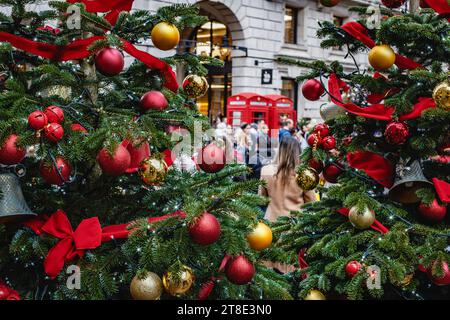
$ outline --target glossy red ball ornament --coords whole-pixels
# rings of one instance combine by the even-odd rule
[[[336,139],[332,136],[328,136],[322,139],[322,144],[321,144],[323,149],[327,151],[334,149],[335,149],[336,145]]]
[[[147,110],[153,109],[156,110],[163,110],[167,108],[168,106],[168,102],[164,94],[158,91],[150,91],[145,94],[142,97],[140,101],[140,105],[142,109]]]
[[[428,220],[434,222],[440,222],[444,220],[447,212],[447,207],[443,205],[440,205],[436,199],[435,198],[429,207],[427,204],[421,203],[419,206],[419,210],[420,214]]]
[[[74,132],[80,132],[86,134],[89,132],[82,126],[83,125],[77,124],[76,123],[71,125],[71,130]]]
[[[215,243],[219,239],[221,232],[221,226],[217,218],[213,215],[207,212],[205,212],[198,218],[193,222],[189,228],[189,233],[191,237],[193,242],[197,244],[206,246]]]
[[[314,127],[313,132],[318,134],[323,138],[329,135],[329,126],[324,123],[320,123],[322,124],[318,124]]]
[[[41,162],[40,167],[40,173],[46,183],[54,185],[61,185],[69,181],[72,170],[71,166],[68,161],[61,157],[56,157],[55,162]]]
[[[109,153],[107,149],[101,149],[97,156],[97,160],[103,172],[107,175],[114,176],[118,176],[126,172],[126,170],[130,167],[131,159],[130,153],[128,151],[124,146],[118,145],[112,154]]]
[[[381,0],[383,5],[389,8],[397,8],[404,4],[406,0]]]
[[[119,74],[123,70],[124,66],[124,57],[122,53],[118,50],[114,48],[105,48],[98,52],[95,58],[95,65],[97,70],[102,74],[106,76],[114,76]]]
[[[233,284],[242,285],[248,284],[252,279],[255,273],[255,267],[245,256],[241,255],[231,259],[227,263],[225,272],[228,280]]]
[[[324,168],[323,172],[323,176],[326,181],[332,183],[336,183],[339,176],[342,172],[342,171],[336,164],[332,163],[330,163]]]
[[[209,173],[216,173],[223,169],[226,163],[226,159],[225,152],[219,147],[212,143],[202,148],[200,153],[196,160],[198,165],[204,172]]]
[[[29,115],[28,119],[28,123],[29,127],[35,130],[40,130],[44,128],[48,123],[48,119],[46,115],[43,111],[37,110],[36,110]]]
[[[317,134],[313,133],[309,135],[307,139],[307,143],[312,147],[317,146],[315,147],[321,146],[322,142],[322,138]]]
[[[309,167],[313,169],[319,174],[322,172],[324,167],[323,162],[313,158],[308,162]]]
[[[427,273],[430,279],[435,285],[439,286],[443,286],[450,285],[450,270],[447,262],[443,261],[442,262],[442,269],[444,273],[445,274],[441,277],[436,277],[432,275],[432,267],[427,270]]]
[[[8,298],[10,294],[10,290],[9,289],[6,285],[0,284],[0,300],[7,300],[7,298]]]
[[[390,144],[397,145],[401,145],[405,143],[409,134],[409,130],[408,127],[405,123],[401,122],[392,122],[387,125],[384,134],[386,141]]]
[[[46,138],[50,141],[55,143],[62,139],[62,138],[64,134],[64,130],[62,126],[58,123],[50,123],[44,128],[44,132],[45,138]]]
[[[4,142],[0,149],[0,163],[6,165],[14,165],[20,163],[24,158],[26,154],[26,150],[23,148],[19,148],[16,144],[18,136],[12,133]]]
[[[352,261],[348,262],[345,268],[346,274],[350,277],[354,277],[360,270],[362,266],[361,263],[355,260],[356,261]]]
[[[305,98],[311,101],[315,101],[320,99],[321,96],[324,92],[325,91],[323,86],[322,85],[318,80],[314,79],[310,79],[305,82],[302,86],[302,93]]]
[[[64,120],[64,112],[60,107],[54,106],[50,106],[46,108],[44,112],[47,117],[48,121],[48,123],[57,123],[62,124]]]
[[[323,6],[328,7],[333,7],[340,3],[341,0],[320,0],[320,2]]]

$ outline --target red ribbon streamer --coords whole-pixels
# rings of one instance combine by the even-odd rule
[[[367,151],[357,151],[359,152],[347,153],[347,160],[350,167],[360,170],[364,171],[367,175],[385,187],[388,188],[392,187],[393,183],[394,171],[394,167],[391,162],[380,155]]]
[[[301,270],[305,269],[309,267],[309,265],[306,260],[305,258],[306,254],[306,248],[302,248],[299,252],[298,256],[298,260],[300,269]],[[306,274],[302,274],[301,277],[302,280],[306,279],[309,276]]]
[[[328,82],[328,88],[332,102],[337,105],[343,108],[347,111],[358,116],[362,116],[368,118],[380,120],[391,121],[393,120],[394,108],[385,106],[384,104],[374,104],[364,108],[360,107],[353,103],[342,103],[342,97],[340,89],[347,87],[347,84],[338,78],[334,73],[330,75]],[[413,109],[410,113],[404,114],[399,117],[399,121],[405,121],[420,117],[423,111],[431,108],[435,108],[436,104],[432,98],[421,97],[413,107]]]
[[[371,228],[383,234],[385,234],[389,232],[389,229],[387,228],[377,220],[374,220],[376,221],[372,224]],[[342,208],[336,211],[338,212],[338,213],[344,216],[348,217],[349,213],[350,210],[347,208]]]
[[[370,37],[368,31],[364,26],[357,22],[352,21],[344,24],[341,28],[353,37],[360,41],[368,47],[373,48],[376,44],[374,40]],[[402,55],[396,54],[396,58],[395,63],[399,68],[404,69],[410,69],[423,68],[422,65]]]
[[[95,217],[83,220],[74,232],[69,220],[66,215],[62,210],[58,210],[56,213],[50,216],[45,215],[29,220],[23,224],[32,229],[36,234],[41,235],[45,233],[53,236],[61,240],[50,250],[44,262],[44,269],[47,275],[54,279],[61,271],[65,263],[74,259],[83,257],[85,250],[95,249],[99,247],[101,243],[110,241],[114,239],[121,239],[126,238],[134,231],[128,229],[129,224],[125,224],[109,226],[102,229],[98,217]],[[168,215],[157,217],[149,218],[147,222],[152,223],[174,217],[186,218],[186,214],[182,211],[178,211]]]
[[[198,299],[201,300],[206,300],[212,292],[215,286],[215,282],[221,278],[219,277],[215,277],[211,276],[206,282],[202,284],[198,294]],[[231,257],[232,256],[226,255],[225,255],[221,262],[221,263],[218,270],[219,273],[223,271]]]
[[[111,25],[115,24],[119,15],[121,11],[130,11],[132,7],[134,0],[106,0],[108,1],[102,0],[65,0],[68,2],[73,4],[78,3],[82,3],[86,6],[86,11],[92,13],[103,12],[101,13],[108,12],[108,14],[104,17]]]
[[[432,180],[435,187],[435,189],[441,201],[446,203],[450,203],[450,183],[446,182],[447,181],[440,180],[436,178],[433,178]]]

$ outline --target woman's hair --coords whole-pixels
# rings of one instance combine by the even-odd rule
[[[283,186],[285,186],[295,171],[295,168],[299,165],[300,159],[301,147],[299,142],[295,138],[288,136],[286,136],[281,140],[277,157],[277,169],[276,178],[281,180]]]
[[[244,130],[250,125],[247,123],[242,123],[241,125],[241,129]]]

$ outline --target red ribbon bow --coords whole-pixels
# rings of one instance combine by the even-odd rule
[[[356,169],[363,170],[368,176],[372,178],[386,188],[390,188],[393,184],[394,168],[393,164],[382,156],[368,151],[359,151],[347,154],[347,159],[349,166]]]
[[[85,250],[98,248],[101,244],[102,236],[102,231],[100,223],[97,217],[86,219],[82,221],[74,232],[69,220],[63,210],[59,210],[54,214],[42,225],[42,219],[35,222],[31,221],[26,224],[37,233],[45,232],[61,240],[51,249],[50,249],[44,262],[44,268],[47,275],[54,279],[62,271],[65,262],[70,261],[78,257],[82,257]],[[40,226],[39,230],[33,229]]]

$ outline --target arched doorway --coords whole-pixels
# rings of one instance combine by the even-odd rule
[[[223,61],[223,66],[206,66],[208,70],[208,81],[210,86],[208,94],[198,99],[197,104],[200,112],[208,117],[212,120],[218,117],[226,114],[226,106],[227,98],[231,95],[232,85],[232,71],[231,50],[232,40],[231,33],[226,24],[209,16],[207,12],[201,10],[201,14],[209,17],[209,21],[192,31],[189,40],[193,40],[194,46],[187,48],[188,51],[197,55],[214,57]]]

